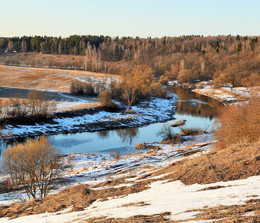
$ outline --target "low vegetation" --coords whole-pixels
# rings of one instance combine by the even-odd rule
[[[3,153],[1,163],[1,169],[3,173],[8,175],[7,184],[10,187],[17,187],[22,186],[25,190],[29,198],[36,198],[38,194],[40,198],[45,197],[55,184],[55,180],[59,177],[62,171],[62,166],[59,162],[59,150],[51,145],[43,135],[39,140],[29,140],[23,144],[19,144],[15,145],[10,148],[4,150]]]
[[[117,83],[112,83],[108,86],[102,83],[84,83],[77,81],[73,81],[71,85],[71,93],[79,95],[92,96],[99,95],[99,99],[102,105],[108,107],[115,108],[115,106],[110,99],[114,99],[120,101],[129,107],[127,108],[131,109],[132,105],[136,104],[141,100],[148,100],[151,96],[166,97],[166,92],[162,85],[154,79],[153,72],[151,68],[145,65],[138,65],[127,71]]]
[[[191,136],[198,135],[208,132],[204,130],[203,130],[200,128],[186,128],[180,127],[180,131],[181,130],[179,134],[179,135],[184,136]]]
[[[173,130],[170,125],[164,124],[158,133],[158,135],[159,135],[166,139],[174,139],[176,135],[173,131]]]
[[[98,96],[98,94],[102,91],[106,89],[105,86],[101,82],[97,83],[88,83],[77,80],[73,80],[71,84],[70,91],[72,94],[84,96]]]
[[[16,122],[16,123],[29,121],[24,118],[28,118],[36,120],[43,120],[49,117],[50,113],[54,111],[56,106],[53,102],[46,101],[42,94],[42,93],[31,91],[28,96],[28,99],[21,99],[15,98],[3,100],[0,100],[0,123],[4,124],[4,123],[12,121]]]
[[[172,125],[166,124],[165,123],[157,134],[163,137],[162,143],[169,144],[181,143],[187,140],[185,137],[186,136],[191,136],[200,135],[204,133],[206,133],[208,132],[199,128],[183,128],[179,127],[180,131],[179,133],[175,133],[173,130],[173,129]]]
[[[256,142],[260,136],[260,102],[259,97],[252,96],[248,103],[244,103],[236,105],[230,105],[222,109],[217,120],[219,127],[217,131],[216,130],[216,134],[218,141],[218,146],[223,149],[233,144],[241,142],[248,143]]]
[[[103,90],[105,91],[101,91],[98,96],[99,101],[103,107],[104,106],[106,108],[116,110],[120,109],[119,108],[116,103],[112,101],[111,96],[108,90]]]

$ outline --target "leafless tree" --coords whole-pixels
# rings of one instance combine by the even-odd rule
[[[25,188],[28,198],[36,198],[38,193],[40,198],[45,197],[49,191],[53,188],[55,180],[61,175],[63,168],[60,162],[58,157],[59,153],[58,149],[50,145],[46,137],[42,136],[39,140],[35,140],[29,139],[26,143],[22,144],[18,144],[10,148],[4,150],[1,163],[1,167],[2,171],[10,176],[11,181],[11,185],[16,186],[21,185]]]

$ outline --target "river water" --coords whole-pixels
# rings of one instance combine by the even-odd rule
[[[63,134],[48,136],[48,138],[51,144],[61,149],[61,153],[65,154],[72,153],[82,153],[95,152],[108,153],[120,150],[120,154],[134,153],[137,152],[134,147],[136,143],[140,143],[147,142],[145,143],[160,142],[163,138],[159,133],[164,124],[170,124],[181,119],[187,119],[186,123],[182,128],[200,128],[206,130],[210,130],[214,127],[214,123],[217,112],[221,105],[220,103],[213,99],[193,93],[190,89],[177,88],[170,90],[175,93],[180,97],[177,103],[178,108],[175,111],[174,120],[162,123],[156,123],[141,127],[135,128],[128,128],[102,131],[71,134],[63,135]],[[177,133],[181,130],[178,128],[173,128],[173,132]]]

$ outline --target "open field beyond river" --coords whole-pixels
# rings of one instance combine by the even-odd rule
[[[56,102],[58,111],[76,109],[81,109],[85,108],[94,107],[98,104],[97,98],[85,98],[69,95],[71,82],[74,80],[79,80],[83,82],[98,82],[100,81],[108,84],[118,79],[118,77],[114,75],[108,75],[97,73],[93,73],[81,71],[61,70],[56,69],[38,68],[29,68],[9,66],[0,65],[0,99],[15,98],[27,98],[30,91],[41,91],[45,97],[52,101]]]

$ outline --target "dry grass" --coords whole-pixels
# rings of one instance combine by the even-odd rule
[[[260,98],[252,97],[249,103],[245,103],[240,105],[232,106],[228,106],[224,108],[220,113],[219,118],[218,116],[217,122],[221,124],[219,128],[216,132],[216,135],[218,139],[218,145],[220,148],[224,148],[235,143],[240,142],[253,142],[258,140],[260,136]]]
[[[171,172],[174,172],[163,179],[171,179],[172,181],[179,180],[186,184],[190,185],[196,183],[202,184],[206,184],[213,183],[221,181],[228,181],[249,178],[247,177],[258,175],[260,174],[260,139],[258,142],[251,144],[243,144],[243,143],[231,146],[223,150],[215,150],[206,154],[203,154],[197,157],[177,162],[170,165],[164,169],[158,171],[152,174],[151,177]]]
[[[260,140],[252,144],[240,144],[231,146],[223,150],[216,150],[190,159],[186,159],[172,164],[167,167],[152,173],[147,174],[131,183],[135,183],[132,185],[113,188],[115,186],[130,183],[127,179],[127,177],[115,179],[108,179],[104,182],[91,187],[87,185],[80,185],[68,188],[62,191],[57,194],[49,195],[45,198],[41,200],[31,201],[21,204],[13,204],[7,207],[0,207],[0,217],[17,217],[25,215],[36,214],[47,212],[57,212],[70,207],[72,211],[78,211],[82,210],[90,205],[95,201],[99,199],[104,201],[111,197],[120,197],[128,194],[135,193],[148,189],[150,183],[159,180],[164,180],[168,179],[172,181],[179,180],[186,184],[192,184],[196,183],[205,184],[247,178],[251,176],[260,174]],[[214,209],[208,209],[205,207],[197,217],[197,219],[218,219],[220,215],[229,219],[225,222],[237,222],[241,219],[244,221],[250,221],[247,219],[257,219],[253,216],[243,216],[244,213],[248,213],[252,209],[256,216],[259,214],[259,201],[255,201],[249,202],[245,205],[240,205],[228,207],[221,206]],[[171,222],[167,219],[170,213],[156,214],[158,215],[144,216],[140,215],[122,219],[96,218],[86,219],[85,222]],[[159,179],[152,179],[152,177],[161,175],[166,173],[170,173]],[[229,210],[226,214],[221,215],[224,210]],[[143,203],[129,204],[130,205],[143,205]],[[105,190],[99,187],[110,187]],[[218,189],[217,188],[206,188],[208,189]]]
[[[166,212],[162,213],[153,215],[137,215],[132,217],[126,218],[93,218],[85,220],[84,222],[89,223],[97,222],[100,223],[152,223],[171,222],[175,222],[173,221],[169,221],[169,220],[168,216],[172,213],[168,212]]]
[[[144,202],[138,202],[136,203],[131,203],[122,205],[122,207],[126,207],[137,206],[146,206],[151,205]]]
[[[184,128],[180,127],[181,133],[180,131],[179,135],[184,136],[188,136],[193,135],[191,136],[198,135],[199,135],[203,133],[205,133],[207,132],[199,128]]]
[[[70,87],[72,80],[75,80],[75,77],[95,78],[101,80],[108,77],[117,77],[117,76],[106,74],[86,72],[84,71],[60,70],[61,69],[36,68],[32,68],[0,65],[0,87],[7,87],[23,89],[48,90],[53,90],[61,92],[70,92]]]
[[[239,205],[223,206],[219,206],[211,208],[192,210],[189,211],[198,211],[202,212],[198,214],[195,218],[189,220],[210,220],[214,219],[218,222],[226,223],[247,222],[253,222],[255,223],[260,222],[260,199],[249,199],[245,204]]]
[[[161,147],[153,145],[154,144],[144,143],[138,143],[135,145],[135,149],[138,150],[155,150],[153,151],[158,152],[160,150],[162,150]]]
[[[65,209],[71,207],[71,211],[78,211],[82,210],[90,205],[95,201],[99,199],[104,201],[110,197],[114,197],[123,196],[128,194],[135,193],[148,189],[147,183],[137,183],[130,187],[123,186],[125,187],[114,188],[95,190],[91,190],[88,185],[84,185],[84,184],[68,188],[62,191],[57,194],[49,195],[41,200],[33,200],[23,203],[15,203],[9,206],[4,206],[0,207],[0,218],[3,217],[17,218],[17,217],[29,215],[34,214],[38,214],[46,212],[57,212]],[[102,185],[117,185],[118,182],[105,183]]]

